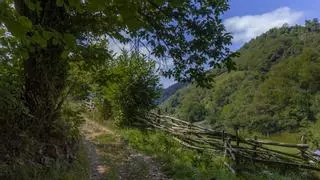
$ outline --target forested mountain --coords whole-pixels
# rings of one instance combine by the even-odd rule
[[[234,59],[238,70],[228,73],[224,73],[216,77],[212,89],[208,89],[198,88],[194,85],[188,85],[177,92],[160,106],[168,113],[192,122],[206,120],[215,126],[222,125],[228,128],[240,127],[264,133],[270,133],[279,132],[285,130],[294,130],[300,127],[314,122],[320,118],[320,25],[317,19],[306,21],[305,27],[298,25],[290,27],[286,24],[279,28],[272,29],[247,43],[239,50],[240,56]]]
[[[157,101],[157,103],[161,103],[165,101],[171,96],[177,92],[177,91],[187,85],[185,84],[187,83],[183,83],[177,82],[179,83],[176,83],[170,86],[169,87],[162,90],[161,95]]]

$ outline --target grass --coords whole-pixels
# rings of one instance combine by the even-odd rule
[[[122,130],[122,134],[127,141],[128,141],[129,145],[157,158],[164,163],[163,169],[168,175],[174,179],[210,179],[214,178],[223,179],[235,179],[236,177],[225,169],[223,167],[221,157],[217,156],[212,156],[205,152],[199,153],[192,151],[186,149],[170,137],[160,132],[155,133],[151,132],[143,132],[138,130],[132,129]]]
[[[127,129],[122,131],[123,137],[128,141],[129,145],[146,153],[155,157],[164,164],[163,169],[168,175],[174,179],[248,179],[308,179],[312,177],[307,172],[303,172],[299,170],[291,170],[287,168],[271,167],[267,167],[263,165],[254,164],[251,162],[242,162],[241,173],[237,177],[224,168],[222,155],[217,155],[207,152],[198,152],[187,149],[181,145],[168,135],[162,132],[142,131],[135,129]]]
[[[262,140],[278,142],[286,143],[291,144],[298,144],[302,143],[300,141],[301,136],[299,133],[293,132],[285,132],[269,135],[271,136],[262,135],[262,134],[257,132],[251,133],[245,131],[239,134],[242,135],[240,136],[247,138],[254,139],[255,134],[259,140]],[[292,154],[296,154],[300,152],[297,148],[291,148],[278,146],[270,145],[264,145],[264,147],[274,150]]]
[[[99,136],[94,139],[94,143],[95,142],[98,144],[105,144],[115,142],[115,137],[111,135],[105,135],[103,136]]]
[[[277,141],[287,143],[297,144],[302,142],[300,142],[300,138],[301,138],[299,133],[287,132],[282,132],[282,133],[270,135],[271,136],[265,138],[273,141]]]
[[[300,151],[296,148],[281,147],[279,146],[265,145],[264,147],[274,150],[276,150],[282,152],[288,153],[291,154],[295,154],[293,155],[300,153]]]
[[[276,142],[280,142],[293,144],[297,144],[302,143],[298,141],[300,141],[300,137],[299,133],[282,132],[282,133],[270,135],[269,137],[263,135],[261,139],[274,141]],[[300,152],[297,148],[292,148],[276,146],[266,145],[265,147],[275,150],[292,154],[296,154]]]
[[[49,180],[85,180],[89,179],[89,164],[86,153],[83,146],[81,146],[80,150],[77,155],[76,160],[70,164],[68,164],[65,162],[56,162],[55,164],[48,167],[38,166],[38,167],[27,165],[23,165],[12,167],[8,167],[2,168],[0,167],[0,179],[23,180],[44,180],[42,179]]]

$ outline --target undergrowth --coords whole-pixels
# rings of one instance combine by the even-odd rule
[[[0,166],[0,179],[23,180],[81,180],[85,180],[89,179],[89,164],[86,153],[82,144],[79,149],[80,149],[76,155],[76,159],[71,163],[63,162],[56,162],[56,163],[46,167],[42,166],[21,165],[21,166],[17,165],[13,166]]]
[[[4,145],[0,149],[1,154],[5,154],[4,156],[0,156],[0,179],[13,179],[22,180],[37,179],[41,180],[43,179],[56,180],[65,179],[70,180],[75,179],[88,179],[88,164],[86,155],[81,144],[79,127],[83,120],[81,116],[81,111],[82,109],[78,103],[68,100],[63,104],[61,112],[54,122],[54,127],[41,138],[33,137],[32,131],[26,131],[23,137],[24,137],[25,141],[18,141],[16,142],[9,138],[0,145]],[[7,127],[5,127],[6,131],[14,131],[15,134],[22,134],[24,128],[11,130]],[[10,152],[14,146],[18,148],[14,152]],[[19,119],[14,119],[15,121],[19,121]],[[15,142],[18,145],[14,145]]]

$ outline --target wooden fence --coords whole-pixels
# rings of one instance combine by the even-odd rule
[[[258,140],[257,136],[253,139],[247,139],[240,137],[237,130],[234,134],[223,131],[208,129],[202,127],[176,118],[155,113],[151,113],[145,118],[139,118],[139,120],[151,127],[155,128],[168,133],[173,136],[176,141],[189,148],[201,151],[209,151],[220,154],[225,156],[226,159],[231,160],[231,165],[225,161],[225,166],[235,173],[239,172],[240,163],[244,160],[263,163],[269,165],[283,165],[287,167],[295,167],[313,170],[320,171],[320,156],[312,153],[309,149],[308,144],[291,144],[279,142]],[[296,149],[298,153],[295,154],[282,151],[271,147],[283,147]]]

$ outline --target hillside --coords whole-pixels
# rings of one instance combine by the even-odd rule
[[[178,83],[180,82],[176,83],[170,86],[169,87],[162,90],[161,95],[158,99],[157,102],[157,104],[159,104],[165,101],[174,94],[180,89],[184,87],[185,86],[187,85],[184,83]]]
[[[264,133],[273,133],[285,130],[294,130],[303,127],[320,119],[320,26],[318,20],[306,21],[305,27],[297,25],[292,27],[285,25],[283,27],[272,29],[247,43],[239,50],[240,56],[233,60],[237,63],[237,70],[217,76],[212,89],[206,89],[198,88],[194,85],[189,85],[179,90],[167,100],[161,104],[161,108],[169,114],[194,122],[205,120],[214,126],[218,126],[222,125],[228,128],[240,127]]]

